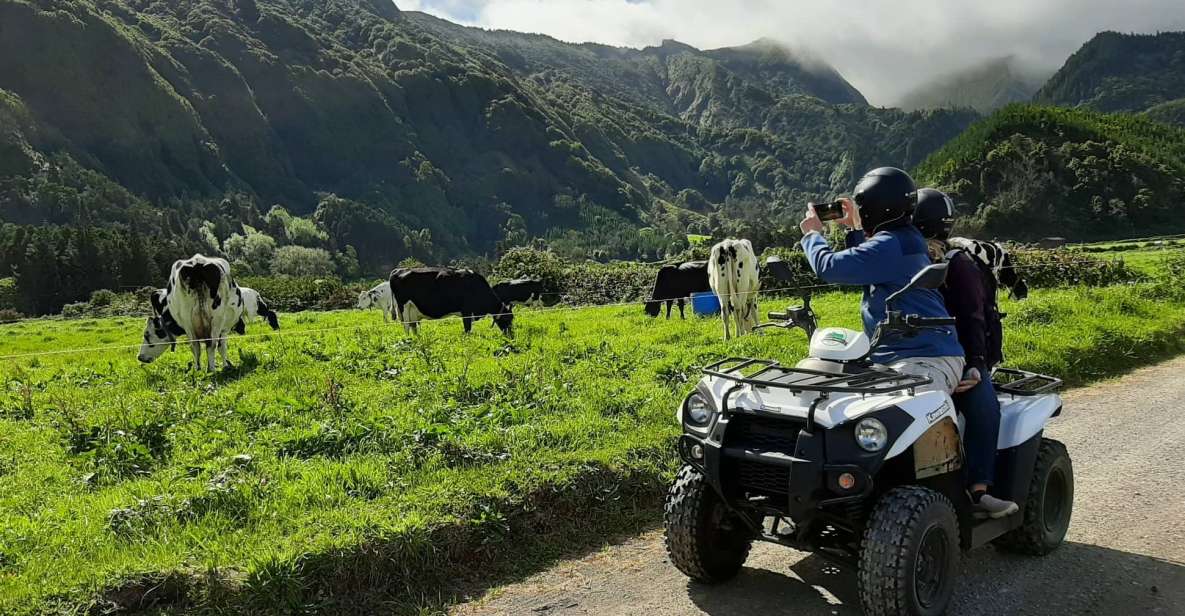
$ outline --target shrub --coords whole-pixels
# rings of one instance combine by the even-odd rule
[[[19,300],[19,293],[15,277],[10,277],[0,278],[0,309],[15,309]]]
[[[278,248],[275,252],[272,260],[271,271],[274,275],[300,277],[309,277],[328,276],[334,273],[334,265],[333,260],[329,252],[324,249],[290,245]]]
[[[1145,278],[1141,273],[1130,268],[1121,259],[1105,259],[1090,256],[1081,252],[1066,250],[1040,250],[1023,249],[1011,251],[1015,264],[1020,271],[1022,277],[1030,287],[1043,288],[1080,285],[1099,286],[1137,282]]]
[[[561,290],[567,303],[584,305],[595,304],[605,304],[629,301],[638,301],[648,297],[659,265],[619,262],[608,264],[585,263],[572,265],[565,269],[562,275]]]
[[[100,289],[92,292],[90,299],[90,303],[92,307],[103,307],[110,306],[117,298],[117,294],[113,291],[106,289]]]
[[[505,253],[495,266],[492,273],[495,278],[505,280],[527,277],[541,280],[544,284],[545,288],[551,291],[562,289],[565,274],[563,261],[551,251],[539,250],[527,247],[516,247]]]
[[[26,316],[17,310],[10,308],[0,308],[0,323],[5,323],[17,321],[24,319]]]
[[[262,275],[267,273],[275,252],[277,243],[275,239],[248,226],[244,225],[245,235],[233,234],[224,241],[223,246],[228,258],[239,273]]]
[[[92,317],[91,305],[86,302],[75,302],[66,304],[62,307],[61,316],[68,319]]]

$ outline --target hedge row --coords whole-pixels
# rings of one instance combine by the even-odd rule
[[[523,277],[537,278],[543,281],[549,293],[558,294],[562,303],[569,305],[596,305],[642,301],[649,297],[660,264],[618,262],[606,264],[591,262],[577,263],[565,262],[552,253],[526,249],[515,249],[510,252],[487,274],[492,282]],[[1122,260],[1101,258],[1070,250],[1041,250],[1021,249],[1013,251],[1017,267],[1030,287],[1039,288],[1080,285],[1103,286],[1141,281],[1145,276],[1125,265]],[[268,277],[247,276],[237,279],[240,285],[257,289],[273,309],[284,312],[354,308],[360,292],[378,284],[377,280],[346,283],[336,278]],[[153,289],[147,288],[132,294],[117,294],[99,290],[91,301],[66,306],[62,315],[68,318],[147,314],[147,293]],[[809,267],[804,255],[793,249],[767,249],[759,259],[762,264],[768,257],[777,256],[789,266],[790,281],[775,279],[767,268],[762,267],[761,288],[782,295],[797,295],[797,289],[822,284]]]

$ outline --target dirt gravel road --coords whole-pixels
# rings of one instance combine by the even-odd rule
[[[1179,358],[1109,382],[1065,394],[1065,413],[1048,428],[1047,435],[1065,442],[1073,459],[1076,483],[1073,519],[1066,545],[1043,558],[1014,556],[987,547],[971,552],[963,562],[963,571],[950,614],[1116,615],[1139,614],[1185,615],[1185,358]],[[533,615],[559,616],[608,615],[682,616],[859,615],[854,572],[837,568],[818,557],[767,544],[756,544],[744,570],[733,582],[713,587],[691,583],[666,561],[661,530],[654,530],[587,556],[562,563],[529,579],[489,593],[485,598],[453,609],[456,616]]]

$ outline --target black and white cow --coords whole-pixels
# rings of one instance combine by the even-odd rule
[[[1008,288],[1012,297],[1018,300],[1025,299],[1028,294],[1027,284],[1020,276],[1007,250],[1000,243],[957,237],[948,239],[948,243],[952,248],[962,250],[991,271],[999,285]]]
[[[260,318],[265,319],[273,330],[280,330],[278,315],[270,309],[257,290],[246,287],[237,287],[241,300],[243,310],[242,317],[243,324],[249,324]]]
[[[366,291],[361,292],[358,298],[357,308],[362,309],[367,309],[375,306],[379,307],[382,312],[385,322],[392,318],[399,318],[394,309],[394,304],[391,289],[390,282],[384,282]]]
[[[230,275],[230,267],[226,260],[197,254],[189,259],[175,261],[162,299],[159,291],[150,298],[155,315],[147,320],[139,359],[146,363],[153,361],[168,348],[174,346],[177,335],[185,334],[189,339],[196,369],[201,370],[201,348],[206,347],[207,369],[212,372],[216,369],[215,352],[221,354],[224,364],[228,366],[226,336],[232,331],[243,332],[243,297]]]
[[[555,306],[559,301],[560,297],[559,293],[549,293],[545,291],[544,283],[540,280],[529,278],[522,278],[509,281],[500,282],[492,286],[494,292],[503,303],[512,306],[522,304],[533,304],[547,306]]]
[[[726,239],[713,246],[708,264],[708,270],[711,288],[718,295],[721,305],[721,314],[724,325],[725,340],[730,339],[730,318],[735,321],[736,336],[740,336],[753,330],[759,323],[757,294],[761,290],[756,258],[750,240]]]
[[[677,303],[681,318],[685,318],[684,309],[686,299],[693,293],[711,291],[706,261],[693,261],[675,265],[665,265],[657,272],[650,299],[644,305],[645,313],[652,317],[657,317],[660,313],[664,301],[666,309],[666,319],[670,318],[673,303]]]
[[[494,322],[507,336],[511,335],[513,317],[510,307],[500,300],[483,276],[470,270],[441,267],[422,267],[418,268],[401,268],[393,271],[389,281],[397,315],[407,331],[418,332],[419,321],[424,318],[437,319],[453,314],[461,314],[465,333],[471,332],[472,322],[490,314]]]

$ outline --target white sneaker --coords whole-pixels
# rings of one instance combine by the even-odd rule
[[[1002,518],[1016,513],[1020,510],[1016,502],[1000,499],[987,494],[983,494],[975,505],[976,509],[991,518],[996,519]]]

